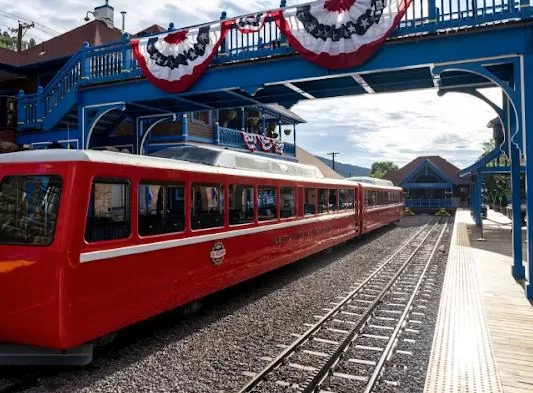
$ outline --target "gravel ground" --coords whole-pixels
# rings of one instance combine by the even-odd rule
[[[211,392],[218,393],[237,391],[250,377],[244,374],[258,372],[269,361],[261,357],[273,357],[295,339],[294,334],[302,334],[307,328],[302,324],[316,322],[315,316],[324,314],[323,308],[338,300],[337,296],[349,290],[353,283],[370,273],[378,261],[389,255],[403,242],[431,218],[426,216],[416,216],[403,219],[400,225],[378,231],[361,241],[350,242],[331,251],[311,257],[210,297],[200,311],[185,318],[177,312],[169,313],[122,331],[113,344],[97,351],[94,363],[84,368],[43,372],[38,384],[26,392],[192,392],[196,393]],[[436,314],[439,297],[427,306]],[[428,338],[429,350],[432,338]]]

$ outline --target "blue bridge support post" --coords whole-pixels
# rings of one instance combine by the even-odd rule
[[[533,87],[533,54],[528,53],[522,56],[520,65],[521,71],[522,107],[522,125],[524,128],[525,141],[524,142],[526,161],[526,189],[527,229],[527,253],[529,280],[526,290],[527,299],[533,299],[533,286],[531,282],[533,275],[533,263],[531,259],[533,255],[533,220],[530,219],[533,217]]]
[[[474,193],[474,200],[475,202],[473,211],[474,215],[474,220],[477,227],[481,226],[482,214],[481,216],[482,205],[481,194],[482,180],[482,176],[481,172],[476,174]]]
[[[516,131],[516,121],[514,116],[510,116],[510,104],[508,99],[504,97],[503,114],[502,124],[505,124],[505,138],[509,151],[509,156],[511,160],[511,174],[512,196],[511,205],[512,203],[512,236],[513,256],[512,275],[517,280],[525,279],[525,268],[523,264],[521,224],[521,189],[520,174],[521,170],[520,161],[520,152],[517,146],[512,141],[512,136]]]

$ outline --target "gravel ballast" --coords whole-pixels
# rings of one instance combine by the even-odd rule
[[[304,324],[315,323],[320,315],[350,289],[354,283],[370,273],[376,265],[432,218],[427,216],[416,216],[403,219],[401,223],[378,231],[359,241],[347,243],[328,252],[324,252],[212,296],[206,300],[203,309],[185,318],[178,312],[165,314],[120,332],[115,342],[97,351],[93,364],[81,369],[41,371],[38,384],[25,391],[32,392],[171,392],[231,392],[239,390],[249,379],[252,374],[258,371],[295,339],[295,335],[302,334],[307,328]],[[420,351],[427,351],[427,356],[422,363],[427,364],[432,339],[433,323],[430,331],[422,330],[419,335],[431,334],[416,350],[416,359],[422,358]],[[438,295],[428,305],[427,318],[436,318],[438,299]],[[413,363],[408,368],[426,373]]]

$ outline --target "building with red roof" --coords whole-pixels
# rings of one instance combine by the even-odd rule
[[[444,208],[452,210],[462,205],[468,204],[468,196],[470,191],[471,181],[467,179],[460,178],[458,174],[459,168],[443,158],[439,156],[421,156],[410,162],[398,170],[388,174],[384,179],[392,181],[395,185],[400,186],[404,189],[405,197],[405,205],[413,210],[424,211],[430,211],[437,210]]]

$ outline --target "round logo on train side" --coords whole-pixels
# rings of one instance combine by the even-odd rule
[[[220,266],[223,262],[224,258],[226,254],[226,250],[222,242],[218,241],[213,245],[211,252],[210,251],[210,256],[212,263],[216,266]]]

